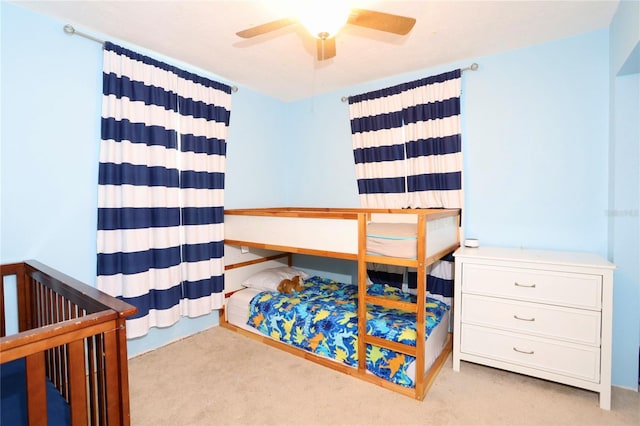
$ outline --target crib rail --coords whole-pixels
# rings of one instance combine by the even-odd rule
[[[4,363],[24,357],[26,365],[27,405],[29,424],[46,424],[46,394],[44,388],[47,378],[70,405],[71,424],[108,425],[130,425],[125,319],[137,311],[134,307],[36,261],[28,261],[0,266],[0,308],[2,312],[0,326],[0,362]],[[5,305],[4,294],[4,281],[7,276],[15,276],[17,292],[18,333],[6,337],[6,315],[9,310]]]

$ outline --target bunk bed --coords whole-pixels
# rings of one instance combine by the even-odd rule
[[[136,312],[136,308],[36,261],[30,261],[1,265],[0,298],[0,352],[1,396],[0,423],[10,425],[67,425],[71,424],[102,425],[130,425],[128,373],[125,319]],[[16,334],[6,334],[17,314]],[[14,293],[15,298],[5,297],[5,287],[8,295]]]
[[[225,210],[225,244],[232,249],[225,252],[227,305],[221,322],[223,326],[312,361],[421,401],[452,348],[449,330],[449,307],[426,297],[426,271],[430,265],[459,247],[460,212],[456,209],[351,209],[287,207]],[[354,366],[331,359],[320,351],[310,350],[307,344],[286,344],[278,332],[268,329],[263,322],[256,320],[256,305],[265,302],[269,307],[286,305],[288,310],[297,309],[285,295],[252,285],[247,287],[247,278],[259,273],[286,269],[291,263],[291,254],[304,254],[357,261],[358,281],[353,288],[316,277],[305,277],[305,288],[293,298],[300,299],[306,304],[316,295],[319,287],[348,294],[337,304],[355,306],[356,354],[369,354],[374,347],[379,352],[406,355],[411,365],[403,368],[409,373],[409,382],[393,380],[373,370],[368,356],[358,356]],[[367,267],[370,263],[415,268],[417,272],[417,295],[412,299],[372,283],[367,279]],[[412,321],[415,337],[411,343],[376,333],[374,323],[378,311],[398,313]],[[295,321],[287,318],[268,321]],[[327,295],[323,293],[319,297],[323,303]],[[395,316],[391,324],[399,324]],[[334,308],[326,308],[334,315]]]

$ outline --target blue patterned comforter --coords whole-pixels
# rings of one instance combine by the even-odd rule
[[[357,285],[345,284],[318,277],[313,277],[305,281],[303,291],[292,294],[283,294],[276,292],[264,292],[255,296],[250,303],[250,316],[247,324],[254,327],[267,336],[313,353],[331,358],[351,366],[357,366],[358,361],[357,328]],[[376,306],[371,306],[367,316],[367,334],[414,346],[416,339],[415,314],[404,311]],[[366,364],[369,371],[378,376],[394,383],[410,387],[414,386],[413,378],[408,372],[408,368],[416,358],[384,348],[367,345]],[[446,304],[428,297],[427,306],[426,337],[430,335],[431,331],[440,321],[449,308]],[[399,300],[415,302],[415,297],[388,286],[373,283],[367,291],[372,295],[379,295]]]

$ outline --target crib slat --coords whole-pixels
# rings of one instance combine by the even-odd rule
[[[108,425],[107,398],[106,392],[107,384],[107,379],[105,373],[105,359],[104,334],[99,336],[95,336],[96,351],[96,374],[97,380],[96,385],[96,395],[98,403],[100,418],[100,424]]]
[[[48,422],[47,417],[47,407],[44,354],[41,352],[26,357],[27,402],[27,407],[29,426],[46,426]]]
[[[6,337],[5,312],[4,288],[4,275],[0,274],[0,337]]]
[[[68,344],[69,376],[69,397],[70,405],[75,408],[71,412],[71,424],[86,424],[88,416],[87,406],[87,395],[85,371],[86,371],[85,362],[85,353],[83,340],[78,340]]]
[[[88,375],[87,379],[89,395],[88,394],[89,400],[90,424],[95,425],[99,424],[98,421],[98,417],[95,394],[96,383],[95,370],[96,372],[95,361],[94,338],[93,336],[86,339],[85,344],[86,358]]]
[[[110,331],[105,333],[104,332],[105,346],[105,366],[106,386],[104,390],[106,394],[106,401],[108,402],[107,411],[107,419],[113,424],[121,422],[121,412],[119,408],[117,389],[121,388],[119,381],[119,374],[116,363],[111,360],[116,360],[119,355],[116,350],[117,344],[117,337],[114,331]]]

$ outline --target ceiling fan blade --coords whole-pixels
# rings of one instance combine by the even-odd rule
[[[317,53],[317,60],[320,61],[326,60],[332,58],[336,56],[336,44],[335,37],[324,39],[316,39]]]
[[[237,36],[244,38],[250,38],[264,34],[269,32],[278,30],[285,27],[293,24],[297,22],[294,18],[283,18],[278,20],[277,20],[243,30],[236,33]]]
[[[349,24],[401,35],[405,35],[409,33],[416,22],[414,18],[363,9],[352,9],[351,13],[347,22]]]

